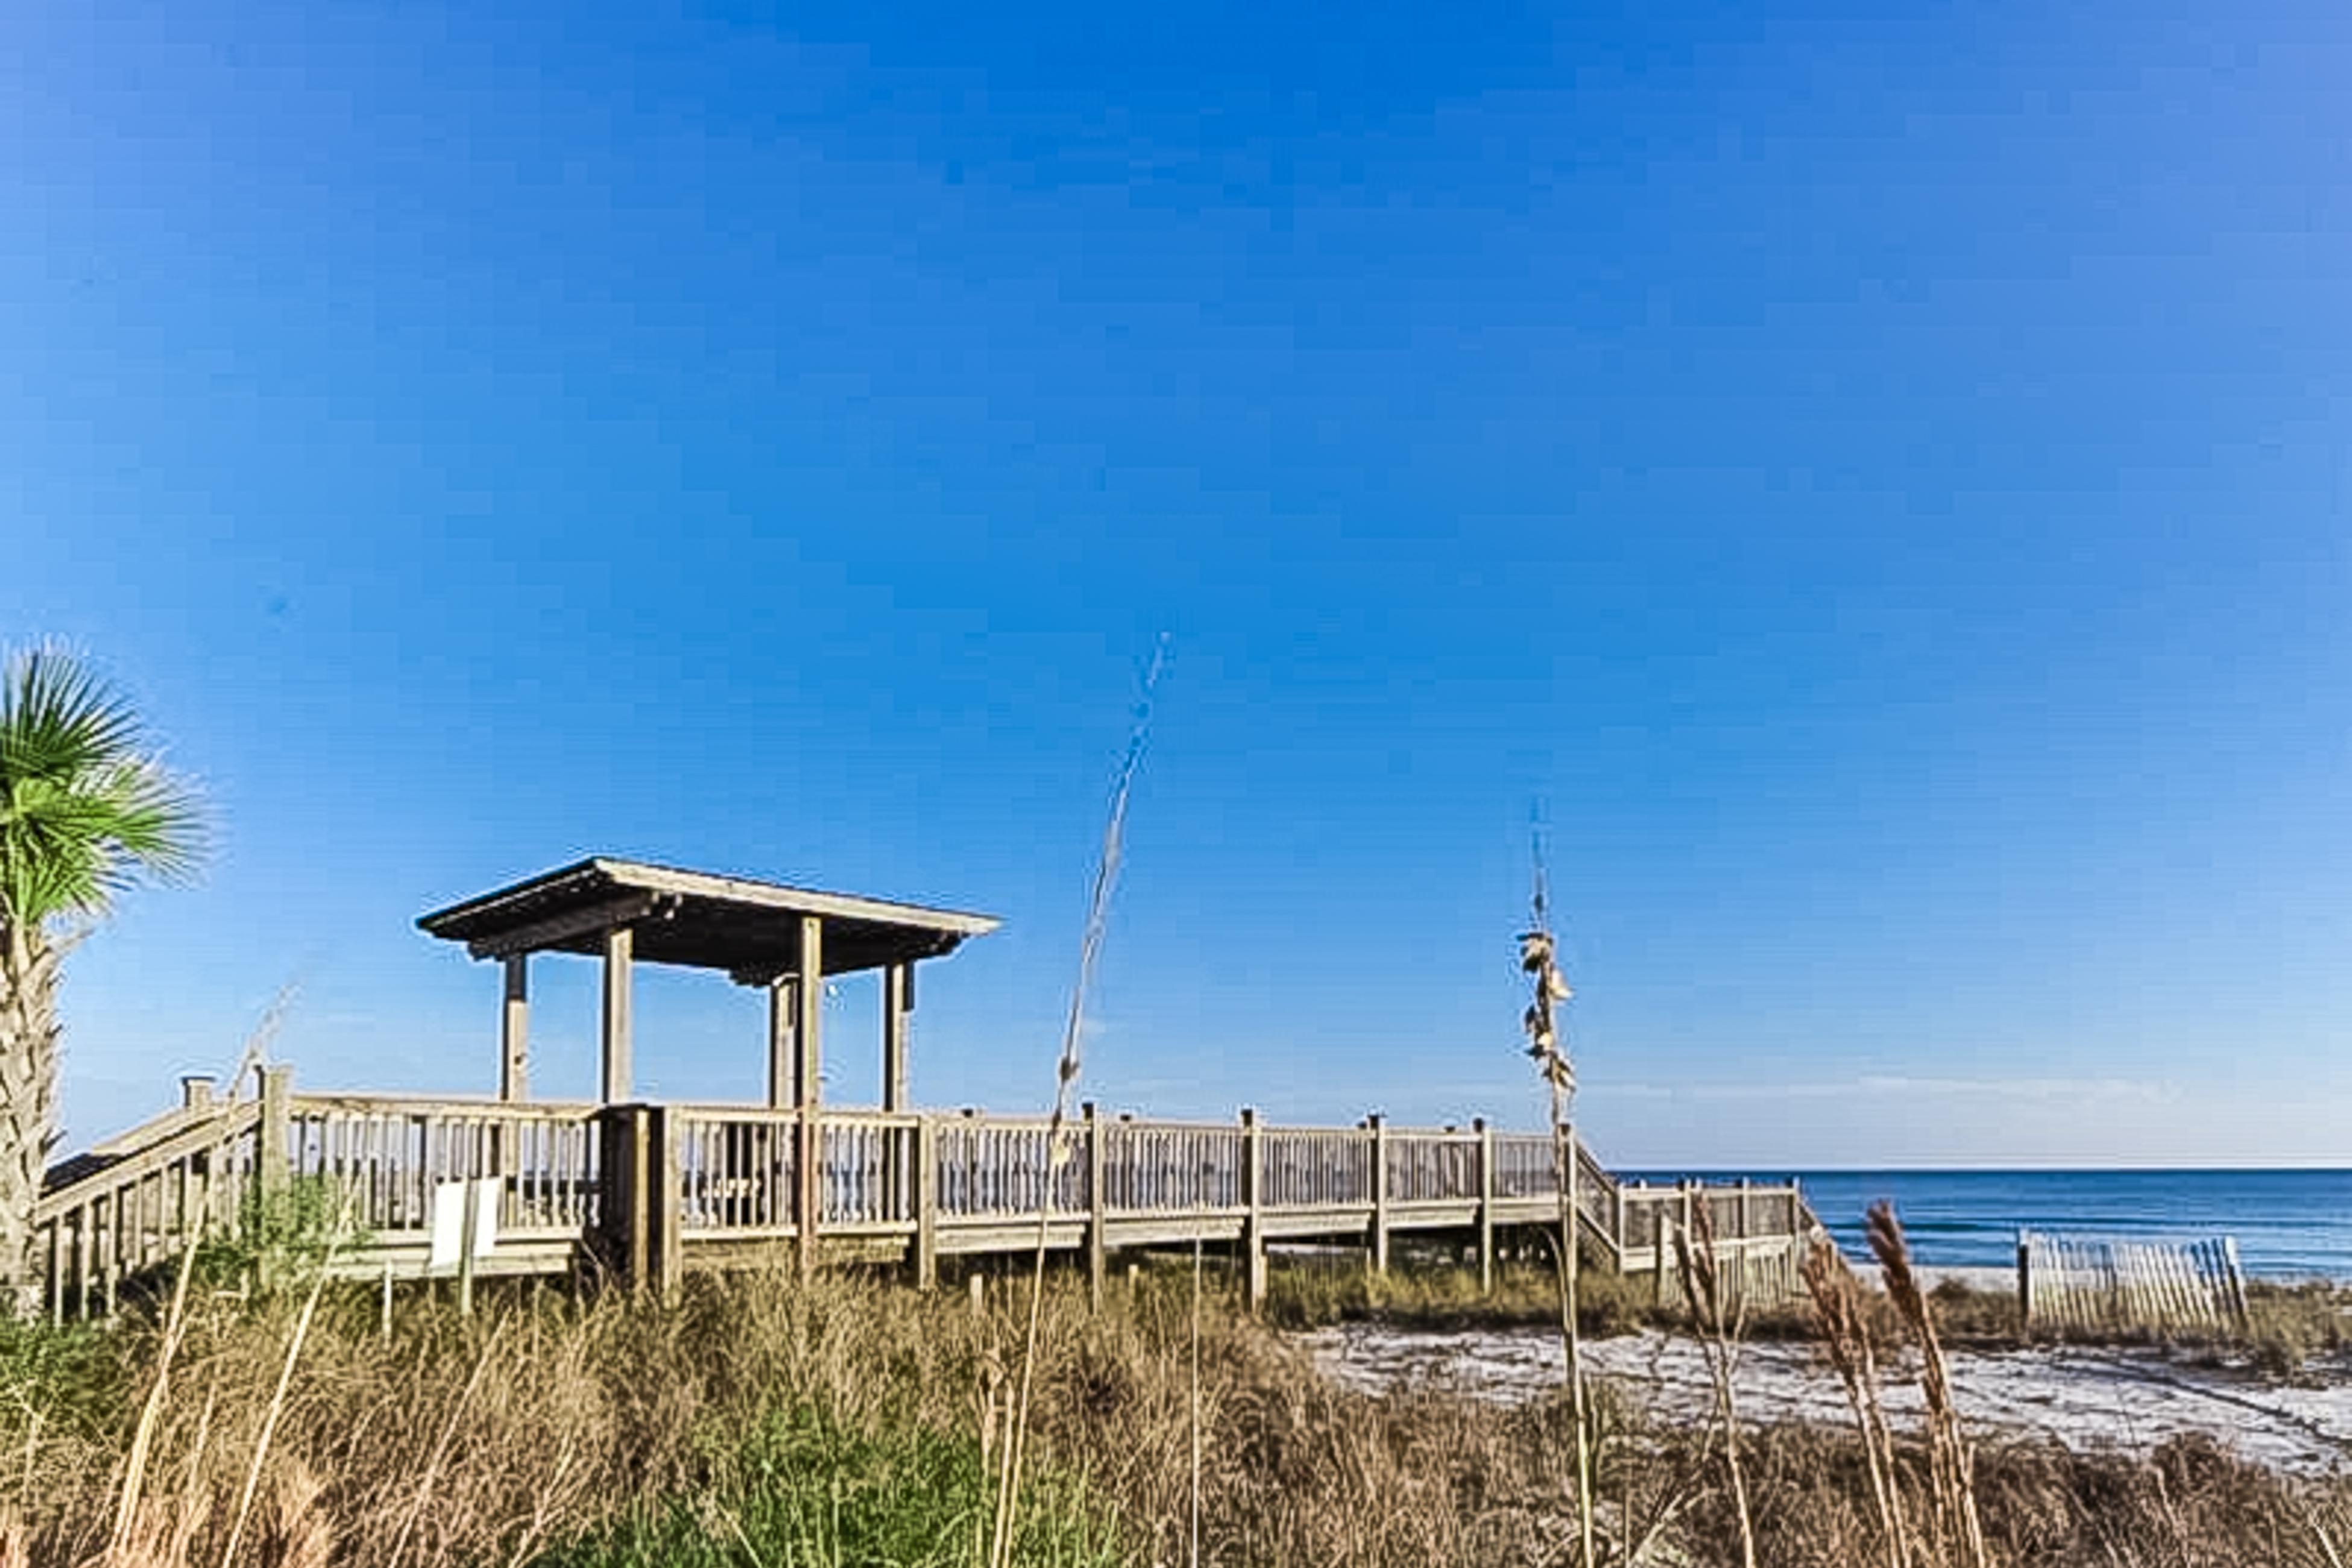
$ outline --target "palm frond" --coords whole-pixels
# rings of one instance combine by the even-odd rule
[[[0,778],[26,775],[59,777],[100,766],[135,748],[140,736],[135,714],[89,671],[58,649],[40,647],[13,659],[5,684],[0,684]]]
[[[68,653],[43,647],[16,656],[0,677],[0,924],[38,925],[64,916],[103,915],[114,898],[142,877],[172,880],[190,874],[202,857],[206,834],[199,800],[192,785],[162,766],[129,703]]]

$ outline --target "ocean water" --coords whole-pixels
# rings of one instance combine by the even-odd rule
[[[1869,1204],[1883,1197],[1893,1200],[1916,1257],[1923,1264],[1951,1267],[2013,1267],[2020,1228],[2066,1235],[2147,1240],[2189,1240],[2226,1235],[2236,1237],[2242,1266],[2252,1275],[2281,1280],[2318,1277],[2352,1281],[2352,1170],[2131,1170],[1940,1171],[1913,1170],[1797,1173],[1811,1205],[1850,1257],[1864,1260],[1863,1216]],[[1665,1182],[1685,1174],[1719,1181],[1749,1173],[1758,1180],[1786,1181],[1789,1173],[1642,1172],[1643,1178]]]

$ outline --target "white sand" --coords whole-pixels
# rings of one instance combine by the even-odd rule
[[[1929,1290],[1948,1281],[1957,1281],[1973,1291],[2013,1296],[2017,1287],[2017,1275],[2014,1267],[1975,1267],[1916,1265],[1913,1272],[1921,1285]],[[1882,1271],[1874,1262],[1855,1265],[1855,1270],[1866,1282],[1883,1287]]]
[[[1956,1399],[1971,1431],[2052,1437],[2081,1452],[2105,1448],[2142,1454],[2177,1434],[2207,1433],[2248,1459],[2298,1473],[2324,1473],[2352,1464],[2352,1377],[2337,1375],[2320,1386],[2278,1386],[2241,1370],[2197,1367],[2152,1351],[2036,1348],[2011,1352],[1948,1352]],[[1425,1381],[1489,1399],[1516,1400],[1559,1386],[1563,1361],[1556,1333],[1540,1329],[1439,1333],[1358,1322],[1297,1336],[1328,1375],[1350,1386],[1378,1393]],[[1648,1331],[1587,1344],[1599,1375],[1654,1416],[1672,1420],[1704,1418],[1712,1406],[1711,1388],[1697,1345],[1685,1338]],[[1851,1423],[1841,1385],[1814,1346],[1769,1342],[1744,1346],[1737,1383],[1744,1418]],[[1898,1428],[1916,1429],[1921,1400],[1906,1364],[1885,1378],[1885,1403]]]

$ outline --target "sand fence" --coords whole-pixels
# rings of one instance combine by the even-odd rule
[[[2246,1297],[2235,1239],[2227,1236],[2181,1243],[2067,1237],[2021,1229],[2018,1243],[2018,1284],[2021,1311],[2028,1330],[2242,1329],[2246,1322]]]

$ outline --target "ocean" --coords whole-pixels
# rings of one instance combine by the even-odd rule
[[[2020,1228],[2066,1235],[2178,1241],[2233,1235],[2248,1274],[2278,1281],[2319,1277],[2352,1281],[2352,1170],[1895,1170],[1797,1173],[1811,1206],[1850,1258],[1866,1258],[1862,1231],[1864,1210],[1877,1198],[1892,1198],[1919,1262],[1943,1267],[2011,1267]],[[1686,1172],[1641,1172],[1642,1179],[1670,1182]],[[1755,1180],[1785,1181],[1789,1173],[1758,1173]],[[1706,1180],[1736,1179],[1740,1173],[1706,1172]]]

